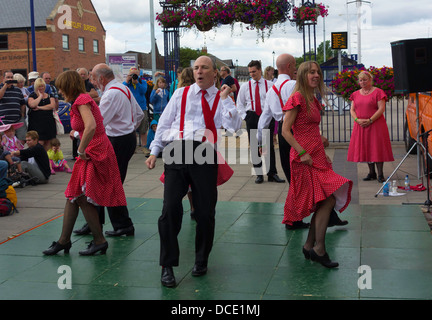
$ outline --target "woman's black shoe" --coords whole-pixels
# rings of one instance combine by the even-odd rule
[[[386,179],[385,179],[383,175],[379,175],[381,176],[378,176],[378,182],[381,183],[385,182]]]
[[[71,242],[66,243],[68,244],[63,245],[58,242],[56,242],[54,241],[50,247],[47,250],[43,251],[43,254],[46,255],[54,255],[58,253],[59,251],[64,250],[64,253],[69,253],[69,251],[71,247]]]
[[[79,252],[80,255],[89,256],[89,255],[93,255],[98,252],[101,251],[101,254],[105,254],[107,250],[108,246],[108,242],[105,242],[99,245],[95,245],[92,240],[87,249]]]
[[[305,258],[305,259],[309,260],[310,259],[310,255],[309,250],[308,250],[303,247],[302,250],[303,254]]]
[[[340,265],[336,262],[331,261],[327,253],[326,252],[323,256],[319,256],[312,248],[309,252],[310,256],[310,259],[313,261],[321,263],[324,266],[328,268],[334,268],[339,266]]]
[[[376,173],[369,173],[363,180],[363,181],[367,181],[376,180],[377,178],[377,177]]]

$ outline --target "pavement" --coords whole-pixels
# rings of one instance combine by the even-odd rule
[[[16,188],[19,214],[0,218],[0,243],[63,214],[65,202],[64,191],[71,175],[62,171],[50,177],[49,183],[45,185],[29,186],[22,188]],[[424,204],[427,199],[427,191],[403,193],[403,195],[386,197],[379,195],[375,197],[381,186],[377,181],[362,181],[368,172],[367,164],[362,163],[358,164],[346,162],[347,144],[332,144],[326,150],[333,163],[336,172],[354,181],[351,204],[370,205],[413,205]],[[266,181],[262,184],[255,184],[255,177],[251,172],[251,164],[233,164],[229,162],[235,173],[228,182],[218,188],[218,201],[237,202],[284,203],[289,187],[288,183],[281,184]],[[163,162],[159,158],[153,171],[146,168],[145,162],[146,158],[141,148],[137,147],[136,152],[130,162],[124,188],[127,198],[163,198],[163,186],[158,179],[163,171]],[[426,187],[426,181],[418,178],[417,155],[409,155],[390,180],[396,180],[398,186],[403,186],[405,177],[408,173],[412,185],[423,183]],[[393,172],[406,153],[402,142],[394,142],[393,147],[395,162],[384,164],[384,172],[387,177]],[[61,146],[66,159],[72,159],[71,143],[69,137],[66,133],[65,135],[60,136]],[[277,166],[279,176],[285,179],[278,155],[278,150],[276,150]],[[230,138],[226,149],[234,146],[235,138]],[[244,149],[248,146],[239,145],[237,140],[237,149]],[[73,160],[68,162],[73,165]]]
[[[424,205],[427,199],[427,191],[402,192],[396,196],[376,196],[381,186],[377,181],[362,181],[368,171],[367,164],[346,162],[348,144],[331,144],[326,152],[333,161],[334,171],[354,181],[351,204],[341,217],[350,221],[347,226],[329,228],[326,240],[330,257],[336,257],[340,264],[338,270],[330,270],[304,259],[300,249],[308,232],[286,230],[282,224],[283,208],[289,185],[265,181],[261,184],[255,184],[250,164],[230,163],[234,171],[233,177],[218,189],[217,221],[214,247],[210,258],[208,275],[197,279],[191,276],[195,225],[192,220],[184,218],[180,238],[181,254],[179,267],[175,269],[178,285],[174,290],[160,286],[159,245],[157,222],[162,207],[163,187],[159,180],[163,170],[162,160],[158,159],[155,170],[147,170],[142,149],[138,147],[130,163],[124,187],[131,216],[136,228],[135,237],[110,238],[107,255],[92,258],[80,257],[78,251],[84,249],[91,236],[74,236],[70,255],[61,253],[53,257],[46,257],[41,254],[60,234],[65,199],[64,192],[71,174],[61,172],[51,177],[48,184],[16,188],[19,213],[0,219],[0,299],[72,299],[203,300],[344,299],[432,299],[432,275],[430,271],[432,243],[429,224],[432,218]],[[392,143],[395,162],[384,164],[384,173],[402,187],[407,173],[413,186],[426,181],[418,178],[417,156],[409,155],[396,171],[394,171],[406,154],[403,143]],[[70,266],[73,271],[73,290],[60,290],[59,266]],[[359,286],[359,267],[371,266],[373,273],[373,290]],[[244,139],[226,138],[228,146],[238,150],[237,155],[247,150]],[[66,160],[71,158],[71,142],[67,134],[59,137]],[[277,166],[280,178],[285,178],[277,155]],[[185,218],[189,211],[188,199],[184,198]],[[85,221],[80,214],[77,228]],[[108,222],[103,230],[110,230],[111,226]]]

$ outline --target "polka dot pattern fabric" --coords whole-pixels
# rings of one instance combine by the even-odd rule
[[[291,174],[291,182],[284,208],[284,218],[282,223],[291,225],[295,221],[299,221],[316,211],[318,203],[324,200],[333,194],[336,199],[336,204],[335,209],[341,212],[346,209],[351,199],[352,181],[335,173],[332,168],[332,164],[328,162],[321,137],[319,126],[321,119],[320,111],[322,107],[316,97],[309,110],[307,109],[306,101],[300,93],[298,92],[292,95],[283,108],[284,112],[299,107],[297,116],[292,128],[296,140],[312,158],[313,162],[312,166],[302,163],[295,148],[291,148],[290,156]]]
[[[85,151],[89,160],[76,159],[70,180],[64,195],[71,200],[80,196],[84,193],[91,203],[106,207],[125,206],[127,205],[126,199],[114,150],[111,143],[106,135],[103,123],[103,118],[97,105],[91,97],[87,94],[82,94],[76,100],[71,109],[71,127],[78,132],[81,138],[84,130],[84,123],[80,113],[78,107],[82,105],[90,105],[93,116],[96,122],[96,129],[93,137]]]

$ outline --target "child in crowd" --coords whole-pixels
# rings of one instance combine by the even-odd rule
[[[63,154],[60,148],[61,144],[59,140],[55,138],[51,140],[51,147],[52,148],[47,151],[49,159],[50,166],[51,172],[53,175],[58,171],[65,171],[69,173],[72,173],[72,169],[68,166],[67,162],[64,158]]]
[[[12,152],[22,150],[24,147],[15,135],[16,130],[14,129],[21,127],[24,123],[14,123],[16,124],[1,125],[0,130],[3,134],[1,141],[1,145],[3,149],[0,156],[0,160],[6,160],[9,164],[11,166],[15,164],[17,168],[18,172],[22,172],[22,170],[20,162],[20,158],[11,155]]]
[[[149,131],[148,130],[147,141],[146,148],[150,148],[149,147],[151,143],[154,139],[156,133],[157,127],[158,122],[156,120],[152,120]]]
[[[168,103],[169,97],[169,91],[165,88],[167,87],[167,83],[165,79],[161,77],[159,77],[156,82],[155,86],[153,87],[155,88],[151,93],[150,98],[150,102],[153,106],[153,119],[157,121],[159,121],[160,116]]]

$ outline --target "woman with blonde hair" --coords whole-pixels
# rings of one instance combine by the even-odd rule
[[[348,150],[347,160],[353,162],[368,162],[369,174],[362,180],[366,181],[378,179],[378,183],[386,181],[383,171],[383,166],[384,162],[394,161],[389,133],[384,114],[387,97],[383,90],[373,86],[373,75],[367,71],[363,71],[358,74],[358,79],[361,89],[354,92],[349,98],[352,102],[350,111],[351,115],[354,120],[354,125]],[[377,168],[378,176],[375,170],[375,164]]]
[[[55,138],[57,133],[55,120],[53,114],[56,104],[53,96],[45,92],[46,84],[42,78],[37,78],[34,84],[34,92],[29,95],[28,102],[28,131],[36,131],[39,136],[39,143],[43,145],[47,152],[50,148],[50,141]]]
[[[315,96],[316,91],[324,97],[325,89],[321,69],[315,61],[308,61],[301,64],[298,70],[296,83],[293,93],[283,108],[285,114],[282,133],[287,142],[292,146],[290,153],[291,177],[291,182],[284,209],[284,216],[283,223],[290,225],[295,221],[299,221],[313,213],[307,239],[303,247],[303,253],[306,259],[316,261],[329,268],[337,267],[339,263],[331,261],[326,250],[325,237],[331,210],[335,209],[341,212],[348,206],[351,198],[352,181],[337,174],[333,171],[331,161],[326,155],[320,132],[320,126],[322,105]]]
[[[93,236],[93,240],[85,251],[79,251],[79,255],[92,255],[98,252],[105,253],[109,245],[103,235],[96,206],[114,207],[119,206],[126,206],[126,200],[113,147],[105,132],[102,116],[98,106],[86,91],[84,82],[76,71],[66,71],[59,75],[56,81],[56,86],[63,95],[67,101],[73,101],[70,114],[72,130],[70,134],[73,136],[75,131],[79,132],[80,140],[78,151],[79,158],[74,164],[71,177],[65,192],[66,202],[64,213],[62,233],[58,241],[52,243],[51,247],[44,251],[44,255],[53,255],[63,250],[67,253],[71,247],[71,235],[80,207],[84,215]]]

